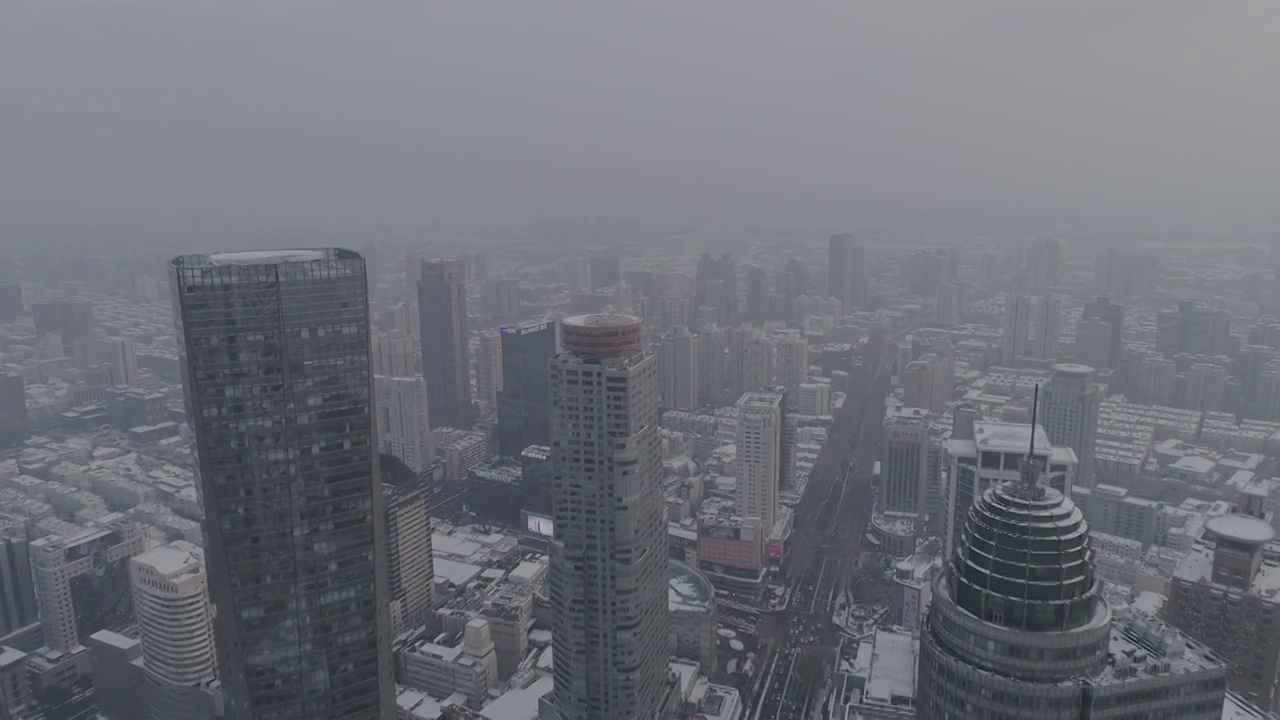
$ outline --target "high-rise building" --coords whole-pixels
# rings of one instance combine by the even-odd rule
[[[1206,720],[1221,718],[1225,692],[1225,667],[1204,648],[1192,645],[1181,633],[1135,610],[1114,616],[1096,575],[1088,527],[1079,509],[1061,492],[1038,481],[1039,463],[1027,457],[1022,479],[998,484],[984,491],[964,515],[963,534],[933,585],[931,606],[921,633],[914,716],[920,720],[1034,718],[1061,720],[1109,717],[1171,717]]]
[[[758,518],[765,533],[771,532],[776,522],[782,451],[783,395],[771,392],[747,392],[737,401],[736,485],[736,511],[743,518]]]
[[[343,249],[191,254],[173,260],[171,275],[185,393],[205,522],[205,550],[220,675],[228,719],[389,720],[395,708],[386,576],[385,527],[377,464],[365,267],[359,254]],[[439,267],[427,266],[423,284],[430,291],[440,279]]]
[[[1226,373],[1223,367],[1209,363],[1196,363],[1189,368],[1186,377],[1186,387],[1184,407],[1187,409],[1210,412],[1222,411],[1226,382]]]
[[[1026,274],[1032,287],[1040,288],[1060,285],[1063,280],[1063,264],[1062,241],[1052,237],[1044,237],[1031,240],[1026,247]]]
[[[1122,299],[1146,297],[1154,295],[1158,274],[1158,259],[1154,253],[1112,249],[1103,250],[1095,259],[1094,279],[1095,289],[1098,294]]]
[[[588,259],[590,285],[591,289],[603,289],[612,287],[621,283],[621,269],[620,258],[613,256],[595,256]]]
[[[22,288],[20,283],[15,281],[0,282],[0,323],[8,323],[12,322],[25,311]]]
[[[753,323],[762,323],[768,320],[768,302],[770,293],[765,268],[753,266],[748,269],[747,284],[747,302],[746,321]]]
[[[137,383],[139,370],[133,341],[128,338],[113,337],[97,341],[98,347],[97,355],[100,360],[110,366],[112,383],[117,386],[132,386]]]
[[[818,416],[831,414],[831,384],[823,382],[819,383],[803,383],[799,389],[798,413],[804,415],[813,415]]]
[[[799,387],[808,379],[809,367],[808,345],[799,331],[789,331],[786,335],[775,342],[776,377],[777,383],[787,389],[786,399],[789,408],[794,408],[799,398]]]
[[[738,309],[738,290],[735,260],[731,254],[726,253],[716,258],[709,253],[703,253],[697,261],[695,281],[695,304],[700,307],[710,307],[715,308],[714,322],[720,325],[728,325],[737,321]]]
[[[428,487],[421,475],[394,456],[383,453],[379,460],[387,535],[387,576],[391,622],[395,635],[429,625],[434,607],[434,560],[432,550],[432,531],[427,512]]]
[[[91,301],[81,298],[53,299],[32,303],[30,307],[37,338],[42,338],[53,331],[59,333],[65,346],[69,346],[76,341],[92,339],[95,327],[94,309]]]
[[[713,326],[703,328],[699,335],[698,384],[698,405],[718,405],[723,397],[729,375],[729,365],[727,351],[729,340],[728,329]]]
[[[952,324],[963,322],[967,313],[967,286],[960,280],[951,280],[938,286],[933,290],[934,310],[934,319],[938,322]]]
[[[372,337],[372,358],[374,374],[391,377],[412,377],[419,374],[417,370],[417,356],[419,349],[417,340],[400,331],[392,331],[377,334]]]
[[[178,540],[131,558],[130,569],[134,608],[141,640],[147,720],[205,720],[214,716],[215,700],[207,686],[217,671],[203,552],[197,545]]]
[[[904,387],[904,401],[907,406],[922,408],[931,412],[940,413],[944,410],[947,403],[951,401],[954,388],[954,367],[946,357],[933,353],[926,353],[916,360],[907,363],[902,373],[902,383]]]
[[[39,622],[38,608],[32,574],[29,548],[24,529],[20,524],[6,525],[0,526],[0,647],[12,644],[4,641],[11,636],[33,626]]]
[[[665,410],[692,410],[699,407],[699,371],[698,364],[700,352],[698,335],[690,332],[686,326],[676,326],[661,338],[658,349],[660,370],[661,394],[661,407]]]
[[[555,323],[546,321],[502,328],[501,335],[502,386],[498,393],[498,447],[501,454],[515,458],[529,445],[545,445],[549,443],[550,393],[547,369],[548,361],[555,355],[557,342]]]
[[[478,335],[475,363],[477,400],[485,404],[489,411],[496,411],[498,404],[498,395],[503,385],[502,334],[497,331],[486,331]]]
[[[1111,338],[1111,328],[1109,324],[1096,318],[1085,318],[1077,326],[1075,333],[1074,349],[1072,353],[1072,359],[1076,362],[1093,367],[1105,369],[1110,364],[1109,349]]]
[[[1110,331],[1107,353],[1107,364],[1095,366],[1113,370],[1118,368],[1122,359],[1123,347],[1123,333],[1125,313],[1125,307],[1112,301],[1103,295],[1084,305],[1082,319],[1095,319],[1107,323]]]
[[[1059,354],[1059,339],[1061,331],[1062,300],[1060,296],[1054,295],[1043,295],[1036,298],[1035,332],[1036,336],[1035,349],[1035,357],[1042,359],[1057,359]]]
[[[484,285],[484,309],[493,324],[505,324],[519,322],[522,316],[520,289],[520,283],[518,278],[506,278],[490,281]]]
[[[1096,481],[1093,475],[1096,436],[1101,395],[1099,388],[1093,381],[1094,368],[1085,365],[1064,363],[1053,365],[1051,377],[1042,388],[1040,403],[1040,419],[1049,438],[1054,445],[1069,447],[1075,452],[1077,463],[1075,483],[1085,487],[1092,487]]]
[[[728,357],[731,375],[731,392],[739,397],[745,393],[759,391],[772,384],[775,371],[774,344],[772,339],[762,331],[743,326],[734,332],[734,343]]]
[[[926,511],[926,490],[931,448],[928,411],[924,409],[906,407],[887,413],[883,423],[884,429],[879,488],[878,511],[923,515]]]
[[[563,351],[550,363],[552,410],[553,517],[555,532],[551,542],[550,594],[553,622],[554,703],[560,720],[646,720],[657,716],[667,669],[669,626],[665,508],[662,499],[662,455],[658,433],[658,358],[644,350],[643,329],[638,319],[614,314],[565,318],[560,329]]]
[[[436,456],[434,435],[430,427],[425,382],[421,376],[403,377],[391,377],[374,375],[374,388],[378,448],[380,452],[396,456],[418,474],[426,473]]]
[[[62,536],[46,536],[28,543],[45,644],[53,650],[68,652],[85,644],[89,636],[100,630],[123,631],[134,623],[134,615],[129,574],[129,559],[145,550],[145,541],[140,524],[121,515],[111,514],[95,520],[92,526],[80,532]]]
[[[1032,444],[1033,433],[1030,426],[1017,424],[974,421],[972,437],[953,437],[947,441],[948,473],[946,511],[945,556],[950,557],[960,542],[969,511],[986,490],[993,485],[1021,478],[1021,464]],[[1076,456],[1071,448],[1052,444],[1043,427],[1037,425],[1034,434],[1034,460],[1041,469],[1037,482],[1048,485],[1069,496],[1076,472]]]
[[[1148,357],[1141,360],[1138,367],[1136,392],[1133,401],[1138,405],[1172,406],[1174,402],[1176,367],[1174,361],[1159,357]]]
[[[1027,346],[1030,329],[1031,309],[1031,298],[1020,293],[1005,293],[1001,362],[1011,364],[1027,356]]]
[[[0,374],[0,448],[15,446],[25,441],[30,433],[29,419],[25,393],[25,384],[22,376],[18,374]]]
[[[843,304],[845,314],[865,306],[867,298],[866,287],[866,266],[865,247],[855,243],[852,234],[834,234],[829,241],[827,296],[839,299]]]
[[[423,262],[418,292],[423,375],[427,382],[427,394],[432,421],[441,426],[466,427],[471,419],[470,394],[470,368],[465,263],[460,259],[442,259]]]

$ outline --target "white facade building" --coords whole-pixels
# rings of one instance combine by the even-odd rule
[[[415,472],[420,474],[426,471],[435,458],[435,441],[429,423],[425,380],[421,377],[392,377],[375,375],[374,379],[376,418],[376,426],[380,451],[393,455],[401,460]]]
[[[760,518],[762,527],[767,531],[772,529],[776,521],[782,449],[782,395],[768,392],[748,392],[737,401],[736,507],[737,513],[744,518]]]

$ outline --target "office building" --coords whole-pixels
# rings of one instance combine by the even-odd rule
[[[1167,521],[1162,510],[1162,503],[1131,495],[1128,489],[1101,483],[1091,488],[1073,487],[1071,498],[1081,510],[1092,531],[1137,541],[1144,549],[1163,540]]]
[[[31,694],[31,690],[25,662],[27,653],[11,647],[0,645],[0,718],[11,720],[26,717],[28,711],[34,710],[35,701]]]
[[[140,524],[121,515],[111,514],[95,520],[91,527],[70,535],[42,537],[28,544],[45,645],[55,651],[68,652],[80,648],[92,634],[100,630],[123,631],[134,623],[134,611],[130,590],[129,559],[145,550],[145,541]]]
[[[846,315],[864,307],[867,301],[867,277],[865,248],[855,242],[852,234],[835,234],[829,239],[827,296],[840,300]]]
[[[1062,363],[1053,366],[1050,379],[1045,383],[1040,394],[1040,419],[1053,445],[1069,447],[1075,452],[1077,463],[1075,483],[1090,488],[1095,482],[1093,470],[1101,393],[1099,388],[1093,381],[1094,368],[1085,365]]]
[[[661,389],[661,406],[663,410],[693,410],[699,407],[699,335],[690,332],[685,326],[675,326],[660,339],[658,348]]]
[[[13,447],[25,442],[30,434],[29,418],[25,392],[25,384],[22,376],[18,374],[0,374],[0,448]]]
[[[1154,294],[1158,277],[1158,259],[1154,253],[1111,248],[1100,252],[1095,259],[1094,276],[1095,291],[1100,295],[1123,299],[1148,297]]]
[[[1226,372],[1223,367],[1209,363],[1195,363],[1189,368],[1186,375],[1185,396],[1183,404],[1184,409],[1208,412],[1216,412],[1222,410],[1226,386]]]
[[[1109,349],[1111,338],[1111,325],[1095,318],[1086,318],[1076,326],[1074,346],[1072,353],[1072,360],[1081,364],[1104,370],[1110,366]]]
[[[109,630],[101,630],[86,638],[88,653],[82,653],[89,666],[84,674],[91,676],[94,691],[93,700],[98,716],[107,720],[141,720],[149,715],[147,681],[143,662],[141,641]]]
[[[528,445],[545,445],[549,443],[550,394],[547,368],[549,360],[555,355],[557,342],[555,323],[543,322],[504,327],[501,332],[501,345],[502,386],[498,393],[498,449],[501,454],[516,458]]]
[[[775,372],[774,342],[765,332],[744,326],[735,330],[733,335],[734,341],[728,358],[731,382],[731,393],[739,397],[745,393],[760,391],[772,384]]]
[[[758,518],[766,534],[772,530],[776,521],[782,451],[783,394],[768,392],[748,392],[737,401],[736,486],[736,511],[743,518]]]
[[[1036,288],[1056,286],[1061,284],[1064,278],[1064,270],[1062,242],[1056,238],[1044,237],[1029,241],[1025,247],[1026,265],[1026,276],[1031,286]]]
[[[430,427],[425,381],[421,376],[401,377],[390,377],[374,375],[374,404],[377,419],[376,426],[379,451],[394,456],[402,461],[418,474],[426,473],[436,456],[434,435]]]
[[[471,420],[470,394],[470,369],[466,282],[466,267],[462,259],[423,261],[418,291],[423,376],[427,381],[427,394],[431,418],[438,426],[465,428]]]
[[[1265,520],[1246,514],[1230,514],[1211,518],[1206,522],[1204,539],[1195,545],[1174,570],[1164,611],[1165,619],[1193,638],[1214,648],[1229,666],[1228,687],[1259,706],[1274,711],[1280,700],[1277,690],[1277,673],[1280,669],[1280,601],[1273,591],[1280,579],[1280,566],[1263,559],[1263,546],[1274,538],[1274,531]]]
[[[478,335],[477,350],[475,359],[476,389],[477,400],[483,403],[487,411],[496,411],[498,406],[498,394],[503,385],[502,334],[497,331],[485,331]]]
[[[829,383],[824,382],[802,383],[799,388],[798,413],[802,415],[812,415],[819,416],[831,414],[831,387]]]
[[[941,413],[952,398],[954,387],[954,366],[947,357],[931,353],[926,353],[916,360],[907,363],[902,373],[902,383],[904,387],[904,403],[910,407],[919,407],[935,413]]]
[[[600,289],[611,288],[618,285],[622,282],[620,257],[614,256],[598,256],[588,258],[590,285],[592,289]]]
[[[54,299],[31,303],[30,309],[37,338],[41,339],[50,333],[55,332],[59,334],[64,345],[69,346],[76,341],[92,339],[96,325],[93,304],[82,298],[69,299]]]
[[[697,262],[695,280],[695,306],[714,308],[714,317],[712,321],[719,325],[725,326],[736,322],[738,318],[738,289],[736,263],[732,255],[727,253],[715,258],[709,253],[702,253]]]
[[[884,428],[877,511],[901,513],[923,516],[926,511],[927,481],[931,448],[929,415],[927,409],[906,407],[890,409],[883,421]]]
[[[1113,302],[1105,296],[1100,296],[1084,305],[1082,316],[1084,320],[1093,319],[1107,324],[1110,332],[1107,348],[1107,363],[1103,365],[1095,365],[1095,367],[1111,370],[1118,368],[1122,359],[1123,347],[1122,339],[1123,335],[1125,312],[1125,306]]]
[[[344,248],[189,255],[174,259],[171,273],[185,393],[205,522],[205,558],[214,617],[217,660],[228,720],[386,720],[393,711],[394,694],[385,557],[385,526],[377,464],[365,265],[361,256]],[[428,265],[422,285],[431,289],[439,270]]]
[[[1032,313],[1032,298],[1020,293],[1006,293],[1003,326],[1001,362],[1008,364],[1014,364],[1028,355],[1027,346],[1030,330],[1030,321]]]
[[[25,308],[22,288],[20,283],[15,281],[1,281],[0,286],[0,323],[10,323],[25,312]]]
[[[787,389],[786,399],[789,409],[794,409],[794,405],[798,400],[800,386],[808,379],[809,365],[809,357],[807,343],[798,331],[790,331],[775,342],[775,374],[777,383]]]
[[[1173,361],[1160,357],[1147,357],[1140,361],[1137,374],[1137,384],[1133,399],[1134,404],[1172,407],[1175,399],[1176,377],[1176,366]]]
[[[417,356],[419,349],[417,340],[403,331],[394,330],[384,333],[378,333],[372,337],[372,357],[374,374],[390,377],[412,377],[419,374]]]
[[[395,635],[429,625],[434,607],[434,559],[432,551],[432,531],[427,509],[429,487],[420,474],[394,456],[383,453],[379,460],[387,537],[386,545],[388,590],[392,628]]]
[[[751,265],[748,269],[747,284],[747,306],[745,320],[750,323],[761,324],[768,320],[768,303],[770,295],[765,268]]]
[[[137,384],[139,370],[133,341],[127,338],[114,337],[97,341],[97,360],[110,366],[112,384],[118,386],[133,386]]]
[[[438,698],[448,698],[456,694],[462,695],[468,708],[478,709],[489,699],[488,690],[499,686],[496,658],[488,621],[482,618],[474,618],[467,623],[462,637],[449,638],[450,644],[421,641],[401,652],[399,663],[403,666],[404,684]]]
[[[131,558],[130,571],[134,606],[141,643],[145,701],[148,720],[206,720],[214,716],[216,700],[209,688],[217,672],[206,575],[201,548],[185,541],[176,541]]]
[[[1031,718],[1054,720],[1097,718],[1180,718],[1218,720],[1222,715],[1227,671],[1208,649],[1194,644],[1176,630],[1134,609],[1113,614],[1097,580],[1088,527],[1079,509],[1059,491],[1038,481],[1038,463],[1027,457],[1022,479],[990,486],[966,514],[963,535],[934,584],[931,604],[921,636],[914,716],[920,720]]]
[[[0,647],[13,644],[10,639],[34,627],[39,621],[38,608],[31,566],[29,548],[24,526],[16,524],[0,526]]]
[[[516,278],[506,278],[487,282],[484,287],[484,310],[493,324],[506,324],[520,322],[522,315],[520,288],[520,281]]]
[[[1056,295],[1043,295],[1036,298],[1035,333],[1034,356],[1041,359],[1057,359],[1059,355],[1059,339],[1061,332],[1062,298]]]
[[[662,455],[658,431],[658,358],[644,350],[643,329],[638,318],[614,315],[568,317],[560,323],[562,351],[550,364],[552,403],[553,518],[555,533],[551,541],[550,596],[553,616],[554,702],[560,720],[639,720],[656,716],[666,675],[669,628],[667,574],[667,526],[662,498]]]
[[[976,421],[972,425],[972,437],[965,431],[961,437],[954,436],[947,441],[948,472],[946,512],[945,556],[949,558],[959,544],[970,508],[991,485],[1021,479],[1021,464],[1031,446],[1035,462],[1041,469],[1037,481],[1069,496],[1074,483],[1077,462],[1074,451],[1070,447],[1053,445],[1043,427],[1037,425],[1033,435],[1030,425]]]

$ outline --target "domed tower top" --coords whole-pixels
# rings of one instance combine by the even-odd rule
[[[590,314],[567,317],[560,321],[560,339],[563,350],[587,357],[626,357],[641,351],[644,347],[642,322],[639,318],[620,314]]]

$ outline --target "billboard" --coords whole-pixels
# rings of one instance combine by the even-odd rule
[[[529,533],[548,538],[554,537],[554,523],[552,518],[545,516],[532,513],[525,511],[524,530]]]

